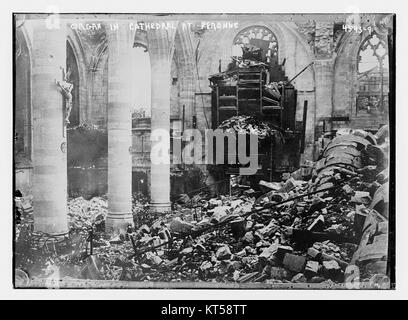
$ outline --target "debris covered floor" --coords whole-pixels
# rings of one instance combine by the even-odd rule
[[[148,212],[147,199],[133,197],[133,210],[135,227],[114,236],[105,233],[104,221],[107,213],[107,198],[97,197],[87,200],[80,197],[68,200],[70,233],[65,238],[56,238],[32,232],[32,206],[30,197],[16,198],[18,216],[15,246],[16,286],[28,286],[38,280],[70,280],[77,279],[172,282],[261,283],[272,285],[286,283],[321,284],[327,288],[356,283],[356,269],[359,281],[385,288],[389,286],[388,247],[388,133],[383,128],[376,135],[360,130],[340,130],[334,138],[327,141],[322,139],[323,147],[319,161],[307,162],[280,182],[261,181],[257,191],[243,184],[238,176],[232,180],[231,194],[212,198],[205,192],[193,195],[181,195],[170,214],[155,216]]]

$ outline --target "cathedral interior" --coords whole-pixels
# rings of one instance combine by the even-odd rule
[[[14,189],[22,199],[29,198],[33,208],[33,231],[54,235],[65,235],[69,228],[69,199],[107,197],[106,230],[114,233],[134,224],[134,198],[141,197],[147,198],[148,212],[156,217],[171,211],[181,195],[206,187],[215,195],[231,193],[231,185],[220,185],[217,181],[237,175],[233,167],[212,170],[205,164],[152,163],[150,153],[156,141],[150,136],[154,130],[163,129],[170,134],[170,154],[175,153],[173,144],[186,130],[195,129],[201,133],[253,115],[259,121],[269,121],[275,133],[275,143],[259,143],[260,163],[260,178],[248,180],[255,193],[260,180],[273,184],[287,179],[288,175],[321,159],[326,146],[338,132],[362,131],[367,135],[374,135],[389,122],[389,111],[393,104],[392,85],[393,25],[386,15],[360,15],[357,23],[348,15],[257,15],[194,15],[62,14],[57,16],[38,14],[16,14],[14,18]],[[277,143],[276,133],[285,143]]]

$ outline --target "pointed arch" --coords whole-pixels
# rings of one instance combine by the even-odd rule
[[[72,124],[78,124],[82,122],[86,119],[88,110],[88,80],[87,63],[85,54],[82,43],[77,31],[67,27],[67,69],[68,67],[68,63],[75,69],[71,75],[75,77],[74,90],[73,88],[74,104],[71,114],[70,121],[73,120]]]
[[[243,48],[248,45],[252,45],[261,49],[262,55],[260,59],[268,63],[278,63],[278,50],[279,46],[277,38],[273,32],[268,28],[264,26],[258,25],[252,25],[243,29],[234,37],[233,44],[235,46],[240,46]]]
[[[179,105],[180,103],[179,109],[185,108],[185,128],[192,128],[193,122],[193,117],[196,113],[194,101],[195,97],[196,81],[197,76],[196,67],[194,59],[194,51],[192,43],[191,35],[189,30],[184,30],[179,26],[175,36],[175,46],[174,56],[176,58],[179,76]]]
[[[388,94],[389,80],[388,57],[388,50],[386,42],[379,34],[374,33],[364,38],[359,48],[357,59],[357,82],[358,87],[356,105],[356,109],[357,113],[364,110],[367,112],[378,112],[382,114],[388,110]]]
[[[359,66],[360,54],[367,46],[368,39],[375,35],[383,40],[384,48],[388,50],[387,43],[382,35],[375,32],[371,34],[366,31],[360,34],[354,33],[349,33],[343,36],[338,46],[334,67],[333,113],[334,116],[349,116],[350,120],[349,126],[353,128],[377,129],[380,124],[386,121],[388,108],[388,94],[385,92],[388,87],[387,78],[383,83],[383,99],[381,99],[381,93],[377,90],[381,83],[380,77],[381,73],[379,69],[373,69],[373,79],[369,80],[369,70],[364,71]],[[371,84],[376,90],[371,90],[372,95],[368,89]],[[378,108],[380,101],[383,101],[383,108]],[[373,96],[370,103],[370,96]]]

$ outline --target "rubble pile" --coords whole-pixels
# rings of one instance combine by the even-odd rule
[[[240,134],[253,134],[258,136],[258,139],[262,140],[268,137],[274,136],[279,134],[279,131],[271,123],[254,118],[256,117],[245,115],[238,115],[230,118],[221,123],[218,128],[224,130],[228,132],[232,132]]]
[[[143,225],[112,241],[106,246],[95,249],[95,253],[108,264],[110,270],[115,270],[112,274],[123,280],[154,281],[211,281],[224,282],[228,281],[247,282],[252,281],[290,282],[292,278],[298,282],[304,278],[313,282],[326,281],[325,275],[330,279],[341,281],[341,277],[356,245],[335,242],[343,238],[336,232],[351,233],[351,221],[341,219],[334,214],[327,213],[327,220],[320,223],[315,222],[322,214],[317,215],[312,206],[319,201],[323,201],[330,210],[336,199],[322,199],[313,197],[302,203],[295,201],[272,209],[273,200],[263,199],[258,203],[253,199],[236,195],[217,199],[204,200],[199,214],[190,208],[185,208],[161,218],[149,226]],[[302,194],[308,185],[302,183],[290,191],[294,194]],[[343,227],[331,232],[333,219]],[[134,248],[130,245],[133,238]],[[288,182],[281,187],[287,187]]]
[[[385,276],[387,271],[388,238],[387,183],[387,139],[359,131],[341,132],[327,144],[320,159],[315,163],[309,161],[281,182],[260,181],[259,186],[264,194],[257,198],[238,184],[230,195],[209,199],[201,194],[191,197],[183,194],[171,213],[156,217],[146,214],[147,202],[134,199],[135,227],[130,227],[113,236],[105,234],[102,228],[98,228],[105,218],[107,208],[105,199],[97,198],[87,201],[82,198],[72,199],[69,204],[70,225],[72,229],[93,226],[91,239],[87,239],[93,250],[77,265],[81,267],[79,278],[149,281],[189,281],[289,283],[320,283],[328,287],[344,283],[349,277],[349,265],[356,266],[361,271],[360,281]]]
[[[32,278],[50,277],[57,269],[60,278],[90,278],[94,279],[115,278],[108,266],[103,268],[101,261],[108,255],[110,260],[116,253],[108,248],[110,236],[105,234],[105,223],[108,206],[106,197],[95,197],[90,200],[86,200],[82,197],[69,199],[67,204],[69,233],[63,237],[56,237],[33,231],[33,199],[30,197],[16,198],[16,207],[19,211],[20,219],[16,226],[16,235],[15,239],[16,249],[16,266],[20,273],[24,272]],[[134,195],[132,203],[132,209],[135,216],[145,217],[147,199]],[[89,259],[91,251],[91,239],[93,248],[100,248],[99,253],[100,259],[93,256]],[[93,266],[94,260],[98,261],[99,267]],[[96,270],[90,273],[89,266]],[[92,239],[89,238],[92,231]]]
[[[106,198],[99,197],[95,197],[88,201],[81,197],[77,197],[68,201],[68,213],[69,225],[70,229],[77,229],[86,230],[94,224],[98,225],[101,224],[101,229],[103,229],[103,225],[106,218],[108,205]]]

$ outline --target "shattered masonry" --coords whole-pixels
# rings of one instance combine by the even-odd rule
[[[36,275],[30,280],[32,285],[42,278],[53,278],[56,274],[64,280],[83,279],[153,281],[208,281],[244,283],[255,282],[271,284],[309,283],[325,288],[348,287],[354,288],[356,271],[360,282],[379,288],[389,288],[387,259],[388,253],[388,132],[386,126],[375,135],[361,130],[342,130],[325,145],[320,159],[315,163],[308,161],[283,182],[260,181],[263,195],[236,181],[231,196],[210,197],[204,192],[190,196],[183,194],[172,212],[155,220],[147,211],[147,203],[142,199],[133,199],[133,215],[136,227],[111,237],[104,234],[104,225],[107,213],[107,199],[98,197],[87,201],[81,197],[69,200],[70,242],[56,241],[39,237],[37,243],[28,243],[32,213],[30,198],[20,198],[18,204],[22,214],[17,236],[17,262],[20,268]],[[39,251],[48,253],[46,260],[40,260]]]
[[[392,14],[331,15],[289,14],[211,15],[204,21],[193,15],[172,15],[172,25],[167,27],[165,16],[98,14],[59,15],[61,28],[47,28],[46,14],[15,14],[15,23],[14,172],[15,188],[14,287],[69,288],[73,287],[112,288],[130,287],[161,288],[311,288],[386,289],[394,287],[393,254],[394,212],[389,209],[389,141],[388,124],[395,105],[395,42]],[[213,149],[217,162],[185,161],[184,155],[200,159],[196,148],[199,135],[220,128],[227,137],[221,153],[217,144],[205,143],[209,150]],[[167,156],[167,141],[172,161],[155,162],[155,151]],[[234,133],[245,135],[246,147],[233,139]],[[133,28],[142,20],[150,28]],[[187,141],[183,138],[193,130],[197,133]],[[64,93],[57,83],[65,83],[68,91]],[[166,137],[156,140],[159,130]]]

